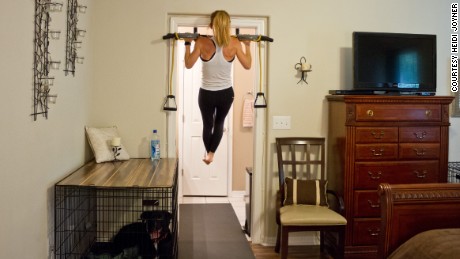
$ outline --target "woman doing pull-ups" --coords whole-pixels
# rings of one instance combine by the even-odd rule
[[[206,150],[206,154],[203,160],[207,165],[213,161],[214,155],[223,135],[224,122],[233,102],[234,94],[232,86],[232,63],[236,56],[242,66],[246,69],[250,69],[252,61],[250,49],[250,41],[241,41],[245,44],[244,52],[241,42],[230,34],[230,16],[226,11],[218,10],[211,14],[211,18],[210,27],[213,31],[214,36],[210,37],[198,37],[195,41],[194,49],[190,53],[190,47],[192,39],[185,39],[185,67],[189,69],[193,67],[199,57],[202,61],[202,83],[199,93],[198,100],[203,122],[203,128],[202,137]]]

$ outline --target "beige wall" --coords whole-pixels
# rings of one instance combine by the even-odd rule
[[[61,30],[61,39],[50,41],[50,55],[52,59],[61,61],[60,71],[51,70],[50,75],[56,77],[51,91],[58,94],[57,103],[50,105],[49,116],[47,120],[40,116],[35,123],[30,115],[33,111],[33,75],[34,1],[0,1],[0,32],[1,36],[0,51],[0,119],[0,258],[48,258],[49,243],[53,243],[54,183],[65,175],[77,169],[91,157],[85,140],[84,127],[89,121],[92,83],[92,62],[87,62],[83,65],[77,65],[75,77],[65,76],[62,70],[65,56],[66,12],[52,14],[51,29]],[[79,53],[90,61],[90,41],[85,41]],[[87,14],[81,16],[80,28],[88,28],[88,20],[83,17],[91,16],[91,8]]]
[[[327,125],[325,96],[329,89],[349,88],[352,82],[351,31],[373,31],[430,33],[438,35],[438,95],[449,95],[449,46],[450,36],[449,21],[451,1],[413,0],[402,1],[394,0],[309,1],[295,0],[288,1],[260,0],[248,1],[122,0],[79,0],[89,7],[87,14],[79,16],[79,25],[89,30],[81,51],[86,63],[78,66],[75,77],[63,75],[62,71],[56,74],[55,89],[59,96],[57,104],[51,107],[49,119],[33,122],[30,116],[32,101],[33,28],[34,1],[0,1],[0,32],[2,36],[0,52],[0,71],[2,100],[0,104],[1,121],[0,134],[0,202],[1,206],[0,237],[0,258],[48,258],[49,244],[53,244],[53,183],[77,168],[90,157],[83,130],[85,125],[100,126],[117,125],[128,150],[133,157],[144,157],[148,155],[146,140],[152,128],[158,128],[165,143],[166,116],[161,107],[167,86],[168,52],[167,43],[160,38],[168,31],[167,14],[206,14],[216,9],[226,9],[230,14],[269,17],[268,34],[276,40],[269,47],[267,80],[268,126],[273,115],[289,115],[292,119],[292,129],[287,131],[268,130],[268,142],[266,156],[268,167],[265,176],[264,191],[266,211],[262,216],[262,241],[269,243],[274,239],[273,195],[277,187],[275,167],[272,163],[274,137],[304,135],[313,136],[327,136]],[[451,141],[449,159],[459,161],[460,143],[460,119],[453,119],[450,134]],[[294,66],[303,55],[314,68],[308,76],[308,85],[297,85],[298,78]],[[63,60],[65,43],[62,37],[56,44],[52,42],[52,56]],[[65,32],[65,12],[53,17],[52,25]]]

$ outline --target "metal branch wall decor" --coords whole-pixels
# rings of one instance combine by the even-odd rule
[[[80,39],[85,36],[86,32],[85,30],[79,29],[77,28],[78,18],[78,13],[85,13],[87,6],[79,5],[77,0],[68,0],[67,13],[67,26],[66,49],[66,54],[65,75],[68,75],[70,73],[75,77],[75,63],[83,63],[84,58],[77,55],[77,49],[81,47],[82,43]]]
[[[34,42],[34,104],[33,102],[34,110],[32,114],[35,122],[39,114],[48,119],[48,105],[51,103],[55,103],[57,95],[50,93],[50,86],[52,86],[54,82],[54,77],[50,76],[50,69],[59,69],[60,61],[51,60],[50,54],[48,50],[50,37],[53,39],[59,39],[60,35],[60,31],[52,30],[51,32],[49,28],[51,19],[50,12],[62,12],[62,3],[51,2],[51,0],[35,0],[35,19]]]

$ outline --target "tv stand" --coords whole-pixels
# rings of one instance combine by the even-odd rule
[[[329,94],[334,95],[373,95],[375,94],[373,90],[363,90],[354,89],[350,90],[329,90]]]
[[[329,90],[329,94],[334,95],[378,95],[399,96],[435,96],[435,92],[426,92],[406,91],[402,91],[372,90],[368,90],[352,89],[350,90]]]

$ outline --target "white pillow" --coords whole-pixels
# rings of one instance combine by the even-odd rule
[[[109,161],[114,161],[114,155],[112,149],[111,142],[114,137],[119,137],[117,127],[113,126],[114,127],[98,128],[85,127],[89,143],[94,154],[96,162],[99,163]],[[120,144],[121,150],[119,151],[120,155],[116,157],[119,160],[127,160],[130,158],[124,146]]]

